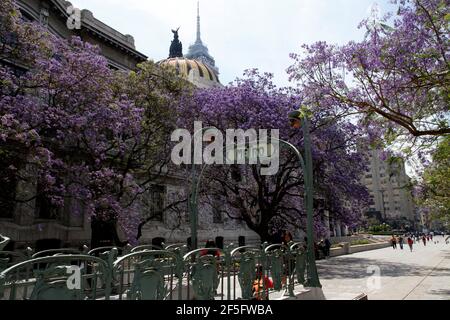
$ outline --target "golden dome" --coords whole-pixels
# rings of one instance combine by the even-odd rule
[[[220,84],[218,76],[211,67],[201,61],[189,59],[178,57],[174,58],[168,58],[157,63],[161,65],[173,67],[176,71],[177,74],[189,80],[192,76],[193,72],[195,77],[200,77],[204,81],[213,82],[211,83]]]

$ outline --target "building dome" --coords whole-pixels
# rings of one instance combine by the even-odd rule
[[[159,65],[174,68],[177,74],[182,77],[189,81],[195,85],[200,88],[208,88],[221,86],[218,76],[213,68],[201,61],[192,59],[188,59],[183,57],[176,57],[170,58],[158,62]]]
[[[197,31],[197,38],[195,44],[189,47],[189,52],[185,57],[183,54],[183,46],[179,38],[178,32],[180,28],[171,31],[174,35],[169,51],[169,58],[158,62],[158,65],[173,68],[179,76],[189,81],[199,88],[223,87],[219,80],[219,70],[215,65],[215,60],[208,52],[208,48],[202,43],[200,31],[200,17],[199,6],[198,4]]]

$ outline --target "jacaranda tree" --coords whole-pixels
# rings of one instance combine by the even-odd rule
[[[449,118],[450,53],[448,0],[403,0],[392,2],[398,4],[398,13],[388,15],[378,22],[370,18],[363,21],[359,27],[366,27],[368,31],[364,41],[352,41],[345,45],[336,45],[320,42],[303,46],[305,54],[291,54],[295,62],[289,69],[290,78],[296,82],[311,103],[324,108],[339,108],[345,114],[362,115],[361,122],[380,137],[388,144],[407,141],[407,146],[401,150],[410,153],[414,141],[419,149],[423,143],[433,143],[437,137],[450,133]]]
[[[135,201],[166,163],[167,147],[163,140],[170,137],[163,125],[170,127],[171,119],[169,115],[158,121],[158,114],[180,90],[173,74],[158,68],[150,62],[141,66],[137,72],[125,74],[111,70],[105,58],[100,55],[98,48],[75,37],[69,40],[58,38],[36,24],[23,22],[12,0],[5,0],[0,3],[0,152],[0,201],[2,209],[9,210],[16,204],[26,204],[36,201],[55,215],[67,206],[73,215],[82,210],[96,221],[119,221],[130,240],[136,237],[137,227],[141,220]]]
[[[279,172],[272,176],[263,176],[260,171],[261,165],[215,165],[206,169],[202,185],[203,200],[219,210],[230,219],[242,221],[260,236],[263,241],[271,241],[278,230],[285,228],[292,230],[305,229],[306,214],[303,204],[303,174],[296,156],[289,149],[282,149]],[[202,121],[204,127],[213,126],[224,132],[228,129],[269,129],[280,129],[280,139],[288,140],[304,152],[302,131],[290,129],[287,114],[302,103],[302,96],[287,89],[278,89],[273,85],[270,74],[261,74],[254,70],[246,71],[245,77],[226,87],[196,91],[192,98],[181,104],[179,113],[184,115],[179,122],[179,126],[192,130],[193,121]],[[364,169],[363,153],[358,152],[361,136],[359,128],[350,123],[338,120],[329,110],[312,108],[311,113],[315,187],[315,213],[316,231],[323,235],[325,225],[322,220],[321,210],[329,209],[331,217],[352,227],[358,224],[363,206],[368,196],[367,192],[360,179]]]

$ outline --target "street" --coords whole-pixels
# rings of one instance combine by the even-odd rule
[[[415,243],[413,253],[406,244],[404,250],[388,248],[364,252],[317,261],[317,265],[321,282],[325,296],[330,300],[347,300],[355,298],[359,294],[364,293],[368,295],[369,300],[450,300],[450,244],[446,245],[443,236],[436,236],[433,241],[440,241],[436,244],[429,242],[426,247],[421,243]]]

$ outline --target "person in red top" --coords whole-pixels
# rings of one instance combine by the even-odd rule
[[[256,277],[254,281],[253,288],[254,298],[257,300],[268,300],[269,298],[268,294],[268,290],[275,288],[273,282],[266,274],[263,278],[263,271],[262,266],[258,266],[257,269],[256,273]]]
[[[410,248],[411,252],[413,251],[413,244],[414,242],[411,237],[408,237],[407,242]]]
[[[205,249],[201,251],[200,256],[202,256],[211,255],[216,257],[220,257],[220,252],[215,250],[209,250]],[[212,240],[208,240],[205,246],[205,248],[216,248],[216,245],[214,241]]]

